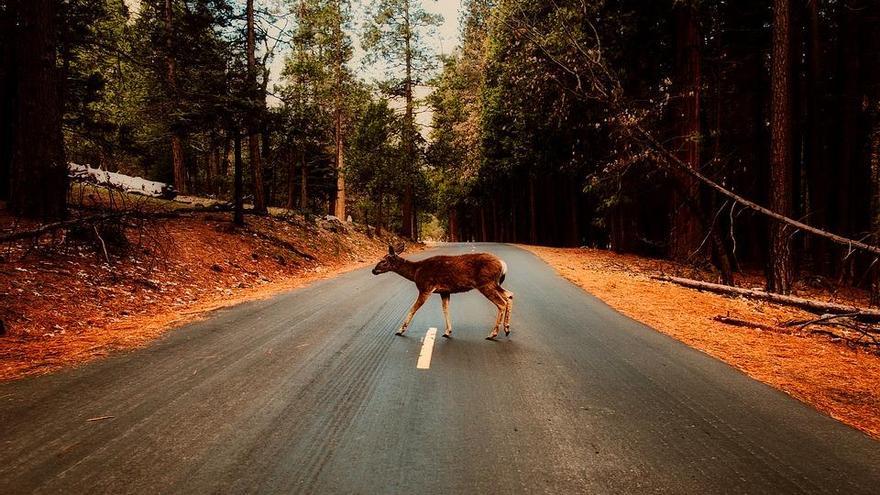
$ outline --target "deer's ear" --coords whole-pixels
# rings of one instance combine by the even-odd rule
[[[401,254],[405,251],[406,247],[406,245],[405,243],[401,243],[396,249],[397,254]]]
[[[393,246],[389,244],[389,255],[394,256],[395,254],[395,250]]]

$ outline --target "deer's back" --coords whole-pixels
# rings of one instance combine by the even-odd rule
[[[496,256],[486,253],[478,253],[453,256],[436,256],[421,261],[415,277],[415,283],[421,290],[432,290],[438,293],[450,293],[465,292],[475,288],[482,287],[497,282],[501,275],[503,263]]]

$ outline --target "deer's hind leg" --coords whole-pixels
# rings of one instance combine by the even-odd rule
[[[496,306],[497,310],[496,320],[490,335],[485,338],[488,340],[494,340],[497,336],[502,323],[507,306],[507,301],[497,286],[488,286],[477,289]]]
[[[451,338],[452,331],[452,327],[451,322],[449,311],[450,295],[449,293],[441,293],[442,307],[444,315],[446,327],[443,337],[447,338]]]
[[[510,335],[510,321],[513,303],[514,294],[510,291],[501,288],[501,291],[506,301],[506,305],[503,320],[505,335]]]
[[[431,292],[420,292],[420,293],[410,310],[408,314],[401,327],[396,334],[402,336],[406,331],[408,327],[416,312],[417,312],[430,296]]]

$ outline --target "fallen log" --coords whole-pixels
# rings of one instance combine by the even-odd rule
[[[750,298],[765,300],[780,304],[799,308],[817,314],[848,314],[852,318],[860,321],[873,322],[880,322],[880,310],[863,308],[784,295],[758,290],[752,290],[683,278],[667,276],[653,276],[652,279],[668,282],[687,287],[725,295],[737,295]]]

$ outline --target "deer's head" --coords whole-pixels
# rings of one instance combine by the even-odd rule
[[[372,271],[374,275],[385,273],[390,271],[394,271],[405,261],[399,256],[405,249],[405,244],[395,249],[392,245],[389,245],[389,251],[387,255],[382,258]]]

